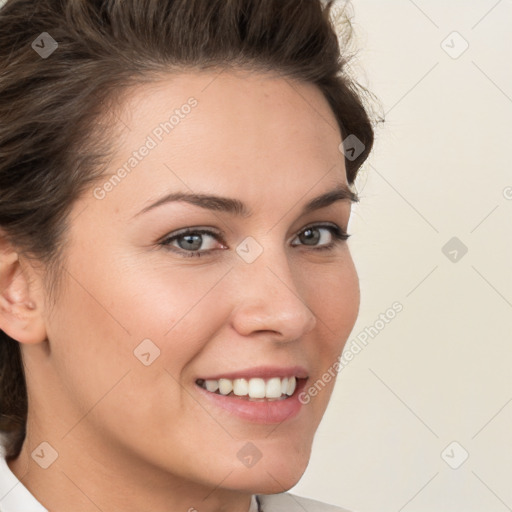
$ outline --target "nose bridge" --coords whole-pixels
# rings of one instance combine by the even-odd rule
[[[316,325],[316,319],[314,314],[305,302],[305,298],[301,296],[300,289],[297,285],[298,276],[292,272],[284,248],[277,248],[265,247],[257,257],[251,262],[239,261],[237,265],[240,273],[240,287],[237,299],[235,319],[235,326],[239,332],[247,335],[254,331],[273,331],[280,334],[281,339],[286,340],[296,339],[308,332]]]

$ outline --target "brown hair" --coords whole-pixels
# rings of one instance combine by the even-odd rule
[[[365,90],[345,72],[349,56],[340,54],[339,37],[330,18],[333,0],[39,0],[8,0],[0,14],[0,232],[19,252],[44,264],[46,285],[51,297],[61,274],[64,238],[72,204],[104,171],[112,141],[112,132],[98,121],[113,114],[120,92],[135,84],[150,81],[159,75],[183,70],[232,67],[281,73],[285,76],[317,85],[334,111],[343,139],[353,133],[365,146],[358,158],[346,161],[348,183],[353,184],[358,170],[371,151],[374,135],[372,123],[363,101]],[[17,458],[25,438],[28,402],[20,344],[0,330],[0,433],[5,434],[6,459]],[[48,33],[59,45],[51,54],[38,54],[37,48],[51,49],[51,40],[41,33]]]

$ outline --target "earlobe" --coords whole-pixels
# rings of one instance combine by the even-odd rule
[[[12,338],[22,343],[32,344],[43,342],[46,338],[46,330],[42,312],[43,298],[37,277],[29,265],[23,265],[17,252],[2,243],[0,247],[0,329]]]

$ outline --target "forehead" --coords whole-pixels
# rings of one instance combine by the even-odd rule
[[[123,182],[115,186],[115,195],[122,189],[128,200],[140,202],[140,198],[168,188],[198,192],[218,192],[221,186],[225,194],[239,195],[243,191],[250,202],[251,190],[256,198],[264,187],[285,187],[288,193],[301,196],[324,175],[326,180],[323,191],[333,184],[346,181],[344,158],[339,149],[341,138],[334,115],[322,93],[316,86],[269,74],[240,71],[218,71],[186,73],[174,76],[162,76],[156,81],[133,88],[123,100],[118,115],[120,135],[115,141],[116,151],[105,178],[121,173]]]

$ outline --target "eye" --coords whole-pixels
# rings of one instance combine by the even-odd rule
[[[188,228],[170,236],[161,241],[159,244],[185,256],[200,256],[205,252],[209,252],[213,250],[228,248],[220,242],[222,239],[220,234],[210,230],[202,229],[192,229]]]
[[[306,245],[318,250],[325,249],[331,249],[343,241],[347,240],[351,236],[344,231],[338,226],[334,224],[324,224],[318,225],[308,226],[301,231],[294,240],[299,239],[300,244],[292,242],[292,245]]]
[[[203,255],[210,255],[216,250],[229,248],[223,243],[223,234],[209,229],[199,228],[186,228],[170,235],[164,238],[159,244],[167,249],[184,257],[199,257]],[[326,250],[333,249],[339,244],[348,239],[351,235],[348,234],[335,224],[323,224],[319,225],[308,226],[302,229],[291,244],[293,246],[301,245],[310,247],[313,250]],[[299,239],[299,244],[294,241]]]

